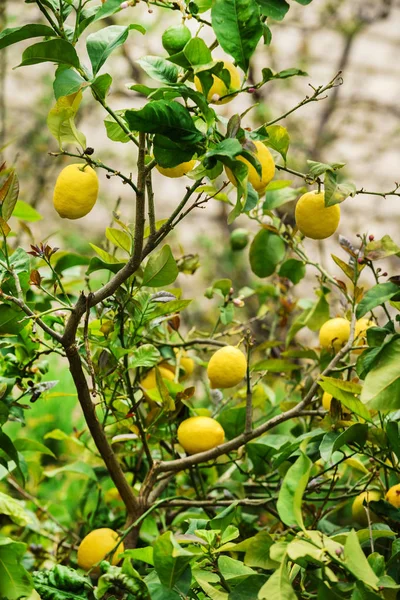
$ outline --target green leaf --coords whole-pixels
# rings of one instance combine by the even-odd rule
[[[82,149],[86,149],[86,139],[84,135],[76,129],[74,119],[80,105],[82,98],[82,91],[58,99],[55,105],[50,111],[47,120],[47,125],[50,131],[58,142],[60,149],[62,149],[64,143],[78,143]]]
[[[163,58],[149,55],[141,58],[136,61],[150,77],[157,81],[164,83],[173,83],[177,82],[178,76],[178,70],[175,65]]]
[[[95,257],[90,260],[88,269],[85,273],[88,275],[99,270],[107,270],[116,273],[123,268],[125,263],[115,262],[109,263],[98,258],[99,257]]]
[[[357,384],[350,382],[333,378],[324,375],[318,383],[322,389],[338,400],[348,409],[355,414],[366,420],[370,420],[370,414],[367,408],[363,404],[355,395],[361,393],[361,387]]]
[[[179,312],[185,309],[193,300],[171,300],[173,301],[163,303],[158,306],[151,312],[150,317],[151,320],[158,318],[165,315],[172,314]]]
[[[134,349],[133,353],[129,355],[128,360],[129,368],[145,367],[149,368],[155,365],[160,361],[161,357],[160,353],[157,348],[150,344],[144,344]]]
[[[160,101],[149,102],[145,107],[139,110],[128,110],[125,114],[129,125],[132,131],[141,131],[147,133],[157,133],[165,136],[172,140],[182,144],[194,144],[202,140],[204,136],[201,132],[197,130],[191,117],[189,112],[185,107],[174,101],[170,102]]]
[[[249,259],[252,271],[259,277],[263,278],[269,276],[274,273],[279,262],[284,258],[285,252],[285,244],[282,238],[278,235],[266,229],[261,229],[254,238],[250,247]]]
[[[338,183],[337,178],[337,174],[331,170],[327,170],[324,179],[324,194],[325,206],[328,207],[342,202],[349,196],[354,196],[356,191],[356,186],[352,183],[348,182]]]
[[[60,256],[57,252],[57,257],[59,257],[55,265],[55,269],[57,273],[61,273],[66,270],[75,266],[88,265],[90,261],[89,257],[76,254],[72,253],[68,253],[62,254],[60,251]]]
[[[400,360],[400,338],[396,337],[388,344],[382,350],[372,368],[368,373],[365,379],[360,399],[364,404],[368,404],[368,408],[387,412],[393,410],[400,409],[400,372],[399,368]]]
[[[88,54],[91,62],[94,76],[95,76],[104,64],[111,53],[125,42],[129,33],[129,27],[114,25],[108,26],[110,27],[103,28],[87,37],[86,44]]]
[[[261,589],[266,582],[267,576],[260,574],[253,574],[240,581],[239,584],[234,587],[232,591],[229,595],[229,600],[253,600],[258,598],[258,594]]]
[[[296,284],[300,282],[305,276],[306,272],[306,268],[304,263],[296,259],[289,259],[282,264],[279,270],[279,276],[282,277],[288,278],[292,283]]]
[[[33,576],[35,590],[40,593],[41,598],[51,600],[87,600],[89,591],[91,587],[89,579],[83,576],[75,570],[61,564],[57,564],[49,570],[34,571]]]
[[[176,279],[179,273],[177,265],[172,253],[169,245],[165,245],[159,252],[151,255],[144,269],[143,280],[142,284],[149,287],[160,287],[172,284]]]
[[[192,575],[198,584],[207,595],[207,598],[211,598],[211,600],[228,600],[228,594],[225,592],[220,590],[212,584],[218,585],[221,582],[217,574],[210,571],[202,570],[197,568],[193,570]]]
[[[55,469],[45,471],[44,473],[46,477],[52,478],[60,474],[69,473],[73,473],[81,475],[94,481],[97,481],[97,477],[93,468],[84,462],[77,461]]]
[[[114,245],[121,249],[130,254],[131,251],[132,241],[130,237],[127,233],[115,228],[107,227],[106,230],[106,238]]]
[[[29,47],[23,52],[22,61],[18,67],[37,64],[45,62],[49,62],[71,66],[77,68],[80,66],[79,59],[75,49],[68,41],[61,39],[56,39],[38,43]]]
[[[290,362],[286,360],[280,359],[266,359],[258,362],[253,365],[252,370],[256,372],[263,371],[267,371],[277,373],[288,373],[294,370],[302,369],[302,365]]]
[[[11,306],[6,304],[0,304],[0,335],[9,334],[13,335],[20,332],[26,325],[27,323],[22,321],[25,315],[22,311],[14,306],[15,305]]]
[[[309,172],[310,176],[316,178],[325,173],[329,171],[335,171],[340,169],[344,167],[346,163],[322,163],[314,161],[308,160],[307,159],[307,163],[309,167]]]
[[[366,557],[360,545],[356,532],[353,529],[348,535],[344,547],[344,566],[358,579],[375,589],[379,588],[377,586],[379,579],[375,574],[370,566]]]
[[[79,73],[72,69],[66,68],[64,66],[60,66],[57,70],[55,79],[53,84],[53,88],[56,100],[61,97],[70,95],[79,91],[88,84]]]
[[[382,284],[378,284],[369,289],[364,296],[358,305],[356,311],[356,317],[359,319],[375,308],[391,299],[398,294],[400,294],[400,287],[391,282],[387,282]]]
[[[297,199],[301,190],[290,187],[287,187],[282,189],[274,189],[270,190],[267,188],[265,199],[263,206],[264,212],[272,210],[289,202],[291,202]]]
[[[325,461],[329,461],[331,458],[333,453],[338,450],[343,446],[351,442],[355,442],[362,447],[366,441],[368,433],[368,426],[365,424],[355,423],[341,433],[329,432],[325,435],[320,445],[320,450],[321,458]]]
[[[154,550],[153,554],[154,566],[161,583],[169,589],[172,589],[183,573],[195,555],[181,547],[177,542],[171,532],[167,531],[157,539],[153,546]]]
[[[283,20],[290,7],[288,3],[284,0],[257,0],[260,7],[261,14],[262,14],[275,20],[279,21]]]
[[[91,84],[91,87],[96,96],[103,100],[107,97],[109,91],[112,84],[112,77],[108,73],[104,73],[96,78]],[[117,112],[119,111],[114,111]]]
[[[297,600],[297,597],[291,585],[288,570],[287,559],[282,561],[280,566],[270,577],[260,590],[258,594],[258,600]]]
[[[153,141],[153,145],[154,157],[159,165],[166,168],[174,167],[184,162],[190,161],[195,153],[195,147],[191,146],[182,148],[179,143],[177,143],[162,135],[155,134]]]
[[[44,454],[55,458],[54,454],[48,447],[41,443],[33,439],[25,438],[17,438],[14,443],[16,450],[21,453],[28,452],[34,452]]]
[[[268,139],[264,141],[266,144],[278,152],[286,162],[287,153],[289,148],[290,140],[289,134],[286,128],[278,125],[272,125],[268,127],[267,126],[266,131],[268,135]]]
[[[255,571],[249,567],[245,566],[242,562],[227,556],[223,555],[218,558],[218,567],[224,578],[227,580],[245,576],[255,574]]]
[[[3,185],[0,190],[1,204],[1,215],[4,221],[7,222],[11,216],[13,212],[16,205],[19,194],[19,180],[15,169],[11,169],[11,171],[6,181]]]
[[[14,28],[5,28],[0,34],[0,50],[6,47],[24,40],[36,37],[41,37],[54,36],[54,30],[49,26],[41,24],[28,24],[26,25]]]
[[[303,494],[307,485],[312,465],[312,461],[302,452],[294,464],[290,467],[285,476],[278,496],[277,507],[280,519],[287,525],[291,527],[297,526],[304,530],[304,526],[301,507]]]
[[[15,205],[14,209],[12,213],[12,216],[18,219],[29,222],[36,222],[43,219],[41,214],[37,210],[27,203],[21,200],[18,200]]]
[[[223,50],[233,57],[239,66],[246,72],[249,66],[249,61],[254,52],[263,33],[263,29],[261,24],[259,7],[255,0],[215,0],[212,7],[211,14],[212,26],[217,39]]]
[[[381,240],[374,240],[369,242],[366,246],[364,252],[365,257],[371,260],[380,260],[396,254],[396,255],[400,256],[400,247],[395,244],[389,235],[384,235]]]
[[[110,140],[123,143],[128,143],[130,140],[129,136],[127,135],[120,125],[116,122],[114,118],[109,115],[104,121],[105,129],[106,127],[107,136]],[[128,128],[128,124],[125,119],[125,110],[117,110],[116,113],[125,124]]]
[[[274,541],[269,533],[265,531],[259,531],[251,540],[246,551],[244,559],[244,564],[251,567],[260,568],[266,570],[274,569],[279,567],[279,563],[271,559],[269,553],[271,547],[274,543]]]
[[[16,524],[22,527],[26,526],[33,523],[33,519],[31,514],[24,507],[23,503],[1,492],[0,493],[0,515],[6,515]]]
[[[187,43],[183,51],[186,58],[192,66],[203,65],[209,65],[212,61],[212,57],[211,52],[206,43],[202,39],[198,37],[194,37]]]
[[[22,564],[23,559],[26,551],[26,544],[20,543],[6,537],[0,536],[0,597],[9,600],[18,600],[23,596],[29,596],[33,588],[31,577]]]

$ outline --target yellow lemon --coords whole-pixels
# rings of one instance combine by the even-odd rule
[[[181,379],[188,377],[193,373],[195,367],[195,363],[193,359],[187,355],[185,351],[179,351],[178,349],[173,349],[176,355],[181,352],[179,363],[179,368],[184,370],[184,374],[179,377]],[[175,375],[175,366],[167,362],[163,362],[161,367],[170,371]]]
[[[156,165],[157,170],[163,175],[170,178],[177,178],[181,177],[185,175],[193,169],[196,163],[196,160],[192,160],[190,161],[181,163],[174,167],[168,168],[164,168],[159,165]]]
[[[295,212],[295,218],[298,229],[307,237],[314,239],[324,239],[333,235],[338,227],[340,220],[340,208],[338,204],[329,207],[325,207],[324,198],[324,192],[319,192],[313,191],[304,194],[299,199],[296,205]]]
[[[224,69],[228,70],[231,78],[229,88],[226,85],[223,80],[213,74],[213,83],[207,95],[208,102],[212,102],[215,104],[224,104],[230,102],[236,96],[232,94],[221,100],[213,100],[214,96],[222,97],[240,89],[241,82],[239,73],[235,66],[230,61],[223,61],[224,65]],[[200,92],[204,93],[200,79],[195,75],[194,81],[196,89]]]
[[[367,504],[372,501],[377,501],[381,499],[382,495],[380,491],[376,490],[372,490],[361,493],[357,496],[354,501],[352,507],[352,515],[354,520],[360,525],[364,527],[368,527],[368,520],[365,508],[363,504],[365,499]],[[371,522],[379,522],[379,518],[370,510],[369,513]]]
[[[179,427],[177,432],[178,438],[180,444],[188,454],[194,454],[209,450],[223,443],[225,435],[223,428],[216,420],[209,417],[201,416],[189,418],[182,422]]]
[[[332,395],[327,392],[324,392],[322,398],[322,405],[325,410],[330,411],[331,404],[333,397]],[[341,404],[342,412],[345,414],[351,414],[351,411],[347,408]]]
[[[71,164],[62,170],[57,179],[54,191],[53,200],[54,207],[58,213],[62,218],[75,219],[81,218],[88,214],[94,206],[97,200],[99,184],[96,172],[88,165],[79,164]]]
[[[359,346],[367,344],[367,340],[366,333],[368,328],[375,326],[375,323],[366,318],[362,318],[357,320],[355,326],[354,345]],[[353,350],[354,354],[362,354],[364,350],[360,348],[360,349]]]
[[[247,360],[242,351],[235,347],[231,346],[225,346],[216,351],[211,358],[208,365],[207,373],[210,380],[211,388],[217,388],[221,389],[233,387],[240,383],[246,374],[247,366]]]
[[[146,390],[150,389],[157,388],[156,377],[156,373],[155,368],[152,368],[140,382],[140,385]],[[162,378],[170,381],[174,381],[174,373],[170,370],[160,365],[159,370]]]
[[[119,538],[118,534],[110,528],[100,528],[92,531],[83,539],[79,546],[77,555],[79,568],[80,567],[86,571],[90,569],[99,562],[103,560],[117,545]],[[120,556],[124,551],[124,546],[121,541],[112,558],[112,564],[115,565],[120,561]]]
[[[396,484],[390,488],[386,494],[386,495],[385,499],[392,504],[395,508],[400,508],[400,484]]]
[[[275,173],[275,166],[272,155],[267,147],[260,141],[253,141],[256,148],[255,154],[261,165],[261,178],[252,164],[251,165],[243,156],[237,156],[236,159],[245,163],[248,167],[248,180],[256,191],[260,194],[264,192],[267,186],[273,178]],[[231,170],[227,167],[225,167],[226,174],[231,182],[237,187],[237,182]]]
[[[325,322],[322,326],[319,333],[319,341],[322,348],[332,351],[332,349],[337,353],[348,340],[350,335],[350,322],[344,318],[334,318]]]

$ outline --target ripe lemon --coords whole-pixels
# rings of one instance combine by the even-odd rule
[[[96,172],[88,165],[80,164],[71,164],[63,169],[59,175],[56,182],[53,199],[54,207],[58,213],[62,218],[75,219],[81,218],[88,214],[94,206],[97,200],[99,185]]]
[[[209,417],[201,416],[189,418],[182,422],[179,427],[177,432],[178,438],[180,444],[188,454],[194,454],[209,450],[223,443],[225,435],[223,428],[217,421]]]
[[[217,388],[221,389],[233,387],[242,381],[246,374],[247,366],[247,360],[242,351],[235,347],[231,346],[225,346],[216,351],[211,358],[208,365],[207,373],[210,380],[211,388]]]
[[[350,322],[344,318],[334,318],[325,322],[322,326],[319,333],[319,341],[322,348],[332,351],[332,349],[337,353],[348,340],[350,335]]]
[[[295,212],[295,218],[298,229],[307,237],[314,239],[324,239],[333,235],[338,227],[340,220],[340,208],[338,204],[329,207],[325,207],[324,198],[324,193],[313,191],[304,194],[299,199],[296,205]]]
[[[140,382],[140,384],[145,390],[157,388],[156,377],[156,373],[155,368],[152,368]],[[160,365],[159,370],[162,378],[170,381],[174,381],[174,373],[170,370]]]
[[[255,168],[242,156],[237,156],[236,159],[245,163],[248,167],[248,181],[259,194],[262,194],[267,186],[273,178],[275,173],[275,166],[272,155],[267,147],[260,141],[253,141],[256,148],[255,154],[261,165],[262,171],[260,177]],[[231,170],[227,167],[225,167],[226,174],[231,182],[237,187],[237,182]]]
[[[181,163],[174,167],[168,168],[164,168],[158,165],[156,165],[157,170],[163,175],[170,178],[177,178],[181,177],[185,175],[193,169],[196,163],[195,159],[190,161]]]
[[[366,335],[367,329],[374,326],[374,322],[366,318],[362,318],[357,321],[355,326],[354,345],[359,346],[367,344],[367,339]],[[362,354],[364,350],[362,349],[353,350],[354,354]]]
[[[390,488],[386,494],[386,495],[385,499],[392,504],[395,508],[400,508],[400,484],[396,484]]]
[[[195,363],[193,359],[189,355],[188,357],[186,353],[183,349],[179,361],[179,367],[184,370],[184,374],[178,378],[183,379],[189,377],[193,372],[195,367]],[[162,362],[162,368],[170,371],[175,375],[175,366],[167,362]],[[176,355],[180,352],[177,348],[174,351]]]
[[[377,490],[371,490],[362,493],[357,496],[354,501],[352,507],[352,515],[354,520],[360,525],[364,527],[368,527],[368,520],[365,508],[363,504],[364,499],[368,505],[370,501],[377,501],[381,499],[381,492]],[[370,509],[369,512],[371,522],[379,522],[379,519]]]
[[[184,24],[177,26],[171,26],[167,28],[164,32],[162,36],[162,44],[165,50],[171,55],[175,54],[181,51],[189,41],[191,38],[191,34],[190,30]]]
[[[99,562],[103,560],[115,547],[118,543],[119,537],[117,533],[111,529],[107,528],[100,528],[92,531],[83,539],[79,546],[77,555],[79,568],[80,567],[86,571],[90,569]],[[116,566],[120,560],[120,556],[124,551],[124,547],[123,542],[121,542],[114,554],[111,563]]]
[[[213,100],[214,96],[222,97],[240,89],[241,82],[239,72],[231,62],[227,61],[223,61],[224,69],[228,70],[231,78],[229,88],[226,85],[223,80],[213,74],[213,83],[207,95],[208,102],[212,102],[215,104],[224,104],[230,102],[236,96],[232,94],[221,100]],[[200,79],[195,75],[194,81],[197,91],[204,93]]]
[[[325,410],[330,411],[331,404],[333,397],[332,395],[327,392],[324,392],[322,398],[322,405]],[[342,412],[342,413],[347,414],[351,414],[351,411],[346,407],[341,404]]]

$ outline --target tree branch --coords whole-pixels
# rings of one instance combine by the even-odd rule
[[[154,467],[156,473],[173,471],[175,472],[183,470],[193,465],[216,459],[220,456],[236,450],[250,441],[260,436],[279,424],[293,418],[297,417],[312,400],[318,388],[318,380],[316,380],[311,386],[304,399],[291,409],[282,413],[277,415],[248,433],[245,432],[228,442],[210,450],[176,460],[159,462]],[[356,319],[353,311],[351,326],[350,338],[343,348],[339,351],[320,375],[318,379],[323,376],[329,373],[351,349],[353,344]]]

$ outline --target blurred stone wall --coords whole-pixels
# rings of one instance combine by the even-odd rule
[[[316,0],[306,8],[293,3],[285,22],[271,24],[273,38],[271,47],[260,46],[252,66],[251,79],[259,80],[263,66],[277,71],[297,66],[308,72],[307,77],[269,82],[257,96],[258,107],[246,116],[244,125],[252,127],[283,114],[312,91],[309,86],[325,85],[339,70],[343,71],[343,86],[329,92],[325,100],[305,106],[280,123],[288,128],[292,139],[287,165],[300,170],[306,170],[306,158],[330,162],[346,162],[346,176],[360,188],[379,191],[390,191],[400,179],[400,110],[398,102],[400,86],[400,3],[389,0]],[[58,149],[46,129],[46,115],[54,102],[51,87],[54,69],[50,64],[12,70],[19,63],[23,48],[31,44],[27,42],[10,47],[2,56],[2,70],[7,72],[1,84],[4,105],[2,138],[9,144],[4,152],[9,161],[16,160],[21,182],[21,199],[34,204],[46,219],[31,225],[34,241],[49,239],[49,243],[67,249],[88,250],[87,241],[97,242],[111,219],[112,210],[120,198],[119,211],[124,222],[132,221],[134,200],[127,189],[115,178],[107,180],[102,172],[100,202],[89,216],[77,222],[62,222],[52,208],[52,190],[57,173],[68,160],[49,157],[47,151]],[[144,2],[122,12],[114,20],[119,23],[138,22],[147,28],[148,36],[132,31],[124,49],[116,51],[101,72],[109,71],[114,79],[109,102],[114,109],[142,106],[145,99],[127,89],[127,84],[135,82],[151,83],[135,61],[143,55],[162,53],[161,34],[168,25],[180,23],[180,12],[153,7],[151,14]],[[400,198],[359,195],[342,203],[342,221],[338,232],[354,241],[356,233],[369,232],[379,237],[388,233],[399,242]],[[136,150],[132,144],[115,144],[108,141],[103,124],[105,115],[101,107],[97,107],[87,92],[79,116],[79,127],[87,136],[88,145],[93,146],[99,159],[125,172],[135,172]],[[194,252],[204,238],[210,238],[218,254],[228,242],[225,206],[213,201],[203,210],[193,212],[174,235],[174,244],[182,243],[185,252]],[[165,218],[183,195],[189,179],[171,180],[154,173],[157,219]],[[42,18],[34,6],[18,0],[0,0],[6,11],[8,27]],[[336,236],[320,244],[306,240],[306,246],[311,255],[337,274],[329,253],[339,253]],[[217,110],[224,116],[243,111],[254,101],[254,97],[242,95]],[[188,284],[201,287],[213,271],[199,272]],[[198,24],[192,20],[187,23],[194,33],[198,28]],[[20,232],[18,240],[28,241],[28,233]],[[225,56],[219,49],[213,53],[216,58]],[[292,184],[299,187],[303,181],[297,180]],[[206,39],[211,42],[213,38],[208,31]]]

